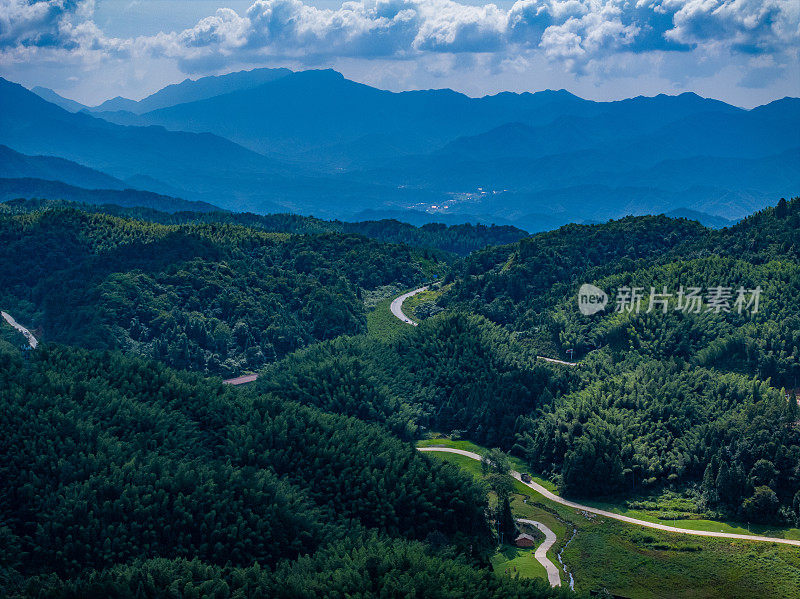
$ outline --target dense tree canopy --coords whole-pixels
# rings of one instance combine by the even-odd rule
[[[570,226],[531,237],[513,245],[485,250],[467,258],[450,291],[440,301],[441,305],[478,312],[509,330],[535,353],[562,358],[570,348],[582,362],[570,393],[537,402],[537,410],[518,409],[516,450],[538,468],[557,476],[565,493],[586,495],[613,494],[641,486],[701,482],[707,504],[730,515],[754,520],[800,522],[794,499],[800,488],[800,453],[796,391],[800,386],[800,307],[796,299],[800,293],[800,198],[753,215],[729,229],[714,232],[689,221],[654,217],[627,218],[602,225]],[[708,291],[720,285],[729,288],[730,296],[723,309],[715,309],[706,298],[699,310],[680,309],[678,289],[696,287]],[[579,285],[590,282],[611,295],[608,309],[587,317],[579,312],[575,301]],[[643,290],[642,310],[618,310],[613,293],[622,288]],[[738,310],[735,304],[737,290],[760,289],[758,310]],[[651,289],[672,291],[664,304],[648,310]]]
[[[497,449],[485,464],[506,531],[514,530],[503,476],[488,471],[509,451],[555,481],[566,496],[599,497],[692,486],[709,512],[750,521],[800,525],[800,415],[795,391],[800,387],[800,200],[793,199],[719,232],[667,217],[629,218],[593,226],[571,226],[472,254],[461,263],[439,252],[383,243],[313,219],[243,215],[167,215],[142,211],[118,216],[70,207],[20,205],[0,211],[0,302],[46,341],[34,352],[19,351],[21,337],[5,326],[0,331],[0,475],[8,491],[0,496],[0,589],[14,597],[157,597],[214,597],[477,596],[490,598],[557,596],[543,585],[494,577],[486,567],[486,552],[495,540],[486,520],[488,488],[454,468],[416,452],[410,442],[431,429],[456,434]],[[759,310],[679,310],[675,294],[658,310],[632,312],[609,308],[590,316],[578,312],[574,296],[583,281],[606,290],[726,286],[761,290]],[[430,317],[385,339],[366,336],[364,292],[390,284],[409,287],[453,266]],[[487,231],[433,228],[430,247],[477,243]],[[235,373],[259,368],[257,384],[235,390],[206,375]],[[404,226],[362,223],[362,234],[408,242]],[[539,356],[562,357],[572,348],[576,366],[545,362]]]
[[[366,324],[360,290],[391,284],[410,286],[444,266],[433,256],[425,257],[406,246],[385,244],[350,234],[286,235],[226,224],[161,225],[68,209],[55,209],[19,215],[0,215],[0,242],[5,250],[0,256],[0,304],[22,321],[41,330],[43,339],[94,348],[117,348],[161,360],[173,366],[226,375],[256,369],[311,342],[364,332]]]
[[[631,218],[595,226],[571,226],[469,256],[440,301],[450,312],[424,320],[419,327],[388,343],[354,339],[318,345],[296,354],[265,372],[260,389],[276,393],[285,388],[295,400],[381,422],[400,435],[410,436],[429,429],[458,432],[477,442],[514,451],[538,470],[552,475],[566,495],[596,496],[645,491],[667,485],[700,485],[708,508],[730,516],[790,523],[800,521],[794,500],[800,490],[800,436],[795,395],[780,390],[800,388],[800,313],[796,299],[800,294],[797,229],[790,221],[800,209],[798,199],[778,209],[761,212],[730,231],[713,232],[689,221],[655,217]],[[640,313],[610,309],[587,317],[576,309],[575,294],[580,281],[591,281],[603,289],[727,285],[733,289],[761,287],[759,311],[677,310],[675,296],[668,299],[668,311],[647,311],[647,297]],[[536,355],[563,357],[569,347],[582,362],[578,369],[538,361]],[[481,312],[486,318],[465,315],[464,311]],[[751,239],[744,250],[741,236]]]
[[[0,209],[12,212],[27,212],[49,207],[74,207],[85,211],[103,213],[169,225],[192,224],[234,224],[266,231],[297,234],[315,234],[330,233],[355,234],[384,242],[431,249],[464,256],[488,246],[508,244],[528,236],[526,232],[513,226],[503,225],[461,224],[448,226],[441,223],[428,223],[419,227],[392,219],[354,222],[321,219],[293,214],[279,214],[259,215],[250,213],[210,212],[181,212],[171,213],[145,208],[127,208],[111,205],[100,206],[48,200],[11,200],[0,205]]]
[[[413,587],[441,579],[441,597],[456,596],[459,589],[484,588],[489,598],[508,589],[512,596],[542,596],[539,587],[505,583],[471,568],[491,539],[484,515],[487,490],[452,466],[428,458],[374,425],[278,399],[248,395],[193,374],[185,374],[115,353],[78,351],[52,345],[43,347],[24,361],[17,352],[0,353],[0,425],[2,429],[0,474],[8,490],[0,498],[1,529],[0,579],[18,589],[49,588],[54,596],[77,596],[89,589],[117,588],[110,596],[132,596],[137,587],[122,582],[139,579],[143,568],[171,584],[186,578],[188,568],[210,587],[252,576],[264,597],[281,585],[315,586],[327,580],[343,559],[358,577],[329,588],[330,597],[380,587],[382,576]],[[403,542],[435,538],[464,555],[453,562],[430,547]],[[358,573],[360,563],[380,547],[383,552]],[[304,554],[314,557],[287,565]],[[306,580],[304,572],[318,572]]]

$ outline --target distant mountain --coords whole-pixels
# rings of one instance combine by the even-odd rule
[[[121,96],[117,96],[105,101],[102,104],[86,109],[90,112],[120,112],[124,113],[129,112],[133,114],[137,107],[138,102]]]
[[[0,145],[0,178],[10,179],[17,178],[31,178],[58,181],[91,189],[123,189],[128,186],[122,181],[106,174],[65,159],[51,156],[30,156],[17,152],[6,146]]]
[[[520,123],[509,123],[476,136],[457,138],[435,153],[435,159],[447,163],[466,160],[492,161],[501,158],[538,158],[587,150],[593,150],[598,158],[608,163],[653,164],[664,159],[703,156],[758,157],[800,147],[800,110],[782,110],[778,119],[767,110],[745,111],[725,105],[713,111],[708,109],[718,103],[711,101],[698,112],[677,109],[661,111],[664,101],[654,102],[652,113],[647,120],[636,114],[629,115],[622,109],[623,102],[610,104],[609,111],[593,116],[563,116],[546,125],[533,127]],[[684,103],[686,94],[672,98],[673,103],[679,105]],[[419,158],[428,168],[432,167],[428,156]]]
[[[350,81],[333,70],[295,72],[259,86],[140,114],[103,114],[104,118],[123,124],[159,124],[169,129],[215,133],[262,153],[323,168],[335,173],[351,169],[391,168],[399,157],[416,155],[427,165],[429,154],[445,154],[449,158],[495,159],[506,156],[535,157],[596,147],[612,139],[617,146],[623,140],[634,141],[677,120],[704,113],[737,114],[745,111],[723,103],[687,93],[676,96],[639,97],[617,102],[588,102],[563,90],[521,94],[505,93],[475,99],[449,90],[428,90],[393,93]]]
[[[785,97],[755,108],[750,111],[761,118],[779,120],[788,120],[796,121],[798,113],[800,113],[800,98]],[[800,135],[800,132],[795,131],[795,135]]]
[[[138,127],[116,125],[83,112],[73,114],[47,102],[20,86],[0,78],[0,104],[5,108],[0,114],[0,144],[5,144],[22,153],[56,155],[91,167],[126,181],[137,181],[136,186],[194,201],[202,201],[228,209],[261,212],[294,212],[331,218],[378,205],[405,207],[417,201],[435,203],[441,199],[441,194],[405,190],[367,182],[353,181],[343,177],[322,176],[312,168],[268,158],[214,134],[170,131],[158,126]],[[147,181],[155,183],[155,188],[145,185]]]
[[[202,202],[189,201],[145,191],[129,189],[85,189],[60,182],[29,178],[0,178],[0,202],[21,199],[45,199],[54,201],[59,200],[94,205],[102,205],[111,204],[124,207],[142,207],[172,213],[182,211],[204,212],[219,211],[218,207]]]
[[[800,149],[758,159],[701,158],[662,162],[651,168],[614,173],[593,173],[565,172],[560,180],[553,164],[537,170],[536,165],[521,173],[517,183],[530,179],[550,182],[551,186],[536,190],[477,194],[460,203],[454,202],[447,212],[467,211],[501,217],[528,231],[542,230],[534,223],[543,215],[559,216],[559,225],[571,222],[602,221],[627,215],[656,214],[686,208],[729,219],[741,218],[770,204],[775,197],[790,196],[800,187]]]
[[[220,76],[209,76],[195,80],[187,79],[178,84],[170,85],[138,101],[120,97],[116,97],[90,109],[94,112],[104,112],[125,111],[138,114],[184,103],[197,101],[240,90],[249,89],[280,78],[292,73],[289,69],[282,68],[274,69],[262,68],[248,71],[242,71]]]
[[[460,135],[475,134],[517,118],[536,123],[555,115],[582,111],[593,104],[564,92],[543,92],[536,94],[502,94],[475,99],[450,90],[430,90],[393,93],[351,81],[331,69],[290,74],[259,86],[142,114],[137,122],[123,116],[124,123],[157,124],[175,130],[216,133],[259,152],[329,167],[333,170],[364,162],[374,163],[374,156],[384,161],[396,155],[429,151]],[[113,120],[115,115],[102,115]]]
[[[673,218],[685,218],[689,220],[694,220],[702,224],[707,227],[714,229],[720,229],[732,226],[738,222],[737,220],[731,220],[718,216],[711,215],[690,209],[683,208],[671,211],[664,215]]]
[[[70,99],[61,96],[51,89],[37,86],[29,90],[45,100],[71,112],[78,112],[87,108],[85,105]]]
[[[136,111],[178,102],[139,114],[130,111],[94,113],[108,121],[58,111],[53,105],[18,99],[8,115],[0,115],[0,142],[25,152],[55,154],[107,173],[135,187],[232,209],[259,212],[287,211],[343,220],[366,210],[387,214],[435,215],[435,219],[513,223],[532,232],[567,222],[602,221],[631,214],[656,214],[686,208],[725,218],[741,218],[781,196],[791,197],[800,187],[800,99],[786,98],[748,111],[691,93],[602,102],[587,101],[562,90],[519,94],[507,92],[475,99],[451,90],[425,90],[394,93],[354,82],[331,70],[257,70],[185,82],[165,89],[136,104]],[[105,107],[134,109],[118,102]]]
[[[418,227],[434,223],[439,223],[449,226],[455,226],[465,224],[481,225],[513,226],[513,221],[500,217],[468,214],[459,212],[455,213],[438,212],[430,213],[411,210],[382,210],[368,209],[347,216],[346,220],[350,222],[357,222],[387,220],[395,220]]]
[[[279,172],[287,172],[283,165],[217,136],[182,132],[171,132],[159,127],[125,127],[109,123],[84,113],[70,113],[44,100],[20,86],[0,78],[0,103],[4,108],[0,115],[0,142],[24,153],[56,155],[100,170],[120,179],[145,175],[183,192],[185,199],[201,200],[242,196],[255,202]]]

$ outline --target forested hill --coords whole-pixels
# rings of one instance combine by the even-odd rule
[[[538,468],[559,475],[565,491],[582,494],[614,493],[634,483],[659,484],[668,481],[701,481],[705,504],[742,518],[793,521],[800,517],[800,432],[795,424],[798,409],[794,392],[784,395],[780,388],[800,388],[800,307],[796,300],[800,291],[800,198],[762,211],[729,228],[713,232],[686,221],[657,218],[633,218],[590,227],[568,227],[470,256],[442,304],[483,314],[525,342],[533,353],[565,359],[569,348],[583,364],[580,371],[587,385],[516,423],[517,449]],[[588,282],[609,293],[609,306],[595,315],[581,315],[577,303],[578,287]],[[620,290],[639,288],[642,298],[638,313],[630,302],[622,309]],[[702,303],[689,309],[684,295],[698,288]],[[760,289],[758,309],[746,305],[756,288]],[[650,305],[651,288],[659,295],[664,302]],[[724,288],[721,301],[712,303],[715,288]],[[744,302],[737,306],[740,288]]]
[[[365,331],[366,324],[361,292],[390,284],[406,287],[424,281],[445,267],[435,252],[413,250],[407,246],[382,243],[352,234],[289,235],[229,224],[162,225],[67,208],[19,214],[0,213],[0,306],[40,334],[41,339],[100,349],[120,348],[137,355],[157,358],[171,365],[211,374],[229,375],[258,368],[311,342]]]
[[[26,357],[0,347],[0,455],[0,472],[5,488],[0,497],[0,593],[5,597],[56,598],[99,597],[308,597],[401,596],[519,598],[565,596],[547,588],[544,581],[527,582],[497,577],[482,567],[491,538],[483,513],[488,504],[484,487],[454,467],[431,460],[377,426],[277,399],[252,397],[203,377],[109,352],[93,352],[48,345]]]
[[[542,315],[566,300],[575,300],[581,283],[607,283],[607,292],[613,292],[615,284],[639,280],[635,274],[656,276],[644,286],[648,295],[651,284],[659,287],[676,283],[687,286],[692,281],[677,270],[715,268],[714,272],[695,273],[695,283],[713,284],[711,276],[732,274],[718,281],[719,286],[744,281],[741,269],[783,268],[800,261],[800,198],[788,202],[781,200],[776,207],[763,210],[730,227],[719,230],[708,229],[693,221],[663,217],[630,217],[600,225],[569,225],[554,231],[537,234],[510,245],[486,249],[467,258],[452,279],[455,283],[441,302],[452,307],[460,306],[482,314],[498,323],[519,331],[530,331],[533,324],[543,324]],[[740,268],[726,271],[733,262]],[[780,311],[794,309],[786,305]],[[774,278],[765,273],[767,281]]]
[[[402,243],[415,247],[441,250],[463,256],[488,246],[503,245],[517,241],[527,236],[525,231],[512,226],[462,224],[449,226],[438,223],[430,223],[418,227],[392,219],[372,221],[350,222],[327,220],[293,214],[275,214],[263,215],[206,210],[196,211],[181,210],[166,212],[144,207],[124,207],[116,205],[95,205],[48,200],[11,200],[1,204],[0,208],[15,212],[27,212],[56,207],[72,207],[83,211],[101,213],[170,225],[195,224],[235,224],[271,232],[307,234],[334,233],[356,234],[388,243]]]
[[[794,390],[800,387],[800,270],[798,229],[799,199],[766,210],[727,230],[711,231],[694,222],[657,217],[630,218],[594,226],[571,226],[468,256],[439,293],[441,313],[387,342],[344,338],[308,348],[265,370],[258,389],[316,406],[383,423],[398,434],[412,436],[431,430],[454,432],[480,444],[508,449],[554,480],[565,495],[592,497],[657,493],[666,488],[688,494],[696,508],[709,516],[794,525],[800,524],[800,415]],[[578,287],[587,281],[610,293],[608,308],[589,317],[580,314],[577,303]],[[616,310],[615,291],[624,286],[644,289],[640,312]],[[679,287],[701,287],[704,299],[699,311],[677,308]],[[758,311],[745,307],[740,314],[735,304],[738,289],[761,289]],[[731,287],[728,311],[711,306],[706,295],[713,286]],[[648,311],[650,287],[673,292],[664,305]],[[576,366],[553,365],[536,356],[570,359],[567,349],[575,349]]]

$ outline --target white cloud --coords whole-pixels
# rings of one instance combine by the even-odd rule
[[[667,37],[680,42],[696,44],[722,42],[732,45],[737,50],[749,53],[760,53],[785,48],[800,42],[800,3],[795,0],[736,0],[723,2],[719,0],[690,0],[681,3],[673,18],[674,28],[665,33]],[[673,8],[680,4],[672,1]]]
[[[437,56],[491,55],[494,68],[515,68],[539,58],[573,73],[608,73],[612,57],[691,51],[700,61],[707,55],[769,55],[769,67],[760,67],[762,75],[748,78],[748,85],[775,79],[782,69],[797,67],[800,40],[800,2],[794,0],[519,0],[507,11],[490,4],[475,7],[452,0],[374,0],[370,2],[345,2],[337,9],[321,9],[298,0],[256,0],[243,14],[224,7],[184,31],[170,31],[128,39],[109,38],[92,20],[94,0],[0,0],[0,64],[54,60],[93,63],[104,60],[170,59],[184,72],[199,72],[223,69],[227,66],[282,61],[303,64],[317,64],[346,59],[417,60]],[[438,64],[464,65],[473,63],[464,57]]]
[[[372,4],[345,2],[336,10],[316,8],[299,0],[256,0],[242,17],[228,8],[200,22],[193,28],[161,38],[175,55],[184,52],[184,58],[199,58],[197,48],[203,48],[202,56],[231,55],[238,50],[237,58],[284,57],[317,59],[321,57],[377,57],[414,58],[426,53],[498,53],[502,60],[533,51],[573,69],[582,69],[592,61],[623,52],[683,51],[704,46],[740,53],[768,52],[791,52],[798,39],[800,12],[796,0],[641,0],[637,3],[621,0],[518,0],[508,11],[491,4],[476,7],[451,0],[378,0]]]
[[[127,55],[132,41],[106,37],[91,19],[94,9],[94,0],[0,0],[0,62],[17,62],[67,59],[73,62],[90,62]]]

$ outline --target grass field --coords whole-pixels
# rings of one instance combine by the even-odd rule
[[[450,285],[446,285],[424,291],[409,298],[402,304],[404,313],[417,322],[423,319],[416,312],[416,307],[425,302],[433,302],[452,286]]]
[[[459,449],[481,454],[485,452],[486,448],[475,444],[467,440],[452,440],[444,436],[438,435],[430,438],[418,441],[417,445],[420,447],[433,447],[438,446]],[[554,492],[557,490],[555,484],[551,481],[531,472],[530,468],[520,459],[509,455],[512,468],[520,472],[526,472],[530,474],[532,479],[547,489]],[[528,488],[523,486],[521,484],[521,488]]]
[[[405,331],[414,328],[409,325],[401,321],[392,314],[390,310],[390,305],[394,297],[390,297],[377,302],[375,306],[366,313],[367,323],[367,336],[380,339],[391,339],[401,334]]]
[[[574,577],[576,591],[592,591],[604,588],[615,594],[633,599],[668,598],[730,598],[737,599],[785,598],[800,599],[800,549],[769,543],[706,538],[664,532],[624,523],[579,511],[548,501],[517,481],[511,509],[516,517],[538,520],[553,530],[559,540],[548,554],[557,565],[557,555],[572,537],[561,557]],[[430,453],[435,458],[445,460],[465,469],[475,476],[481,477],[480,463],[458,454]],[[452,447],[482,453],[485,449],[468,441],[437,438],[421,441],[419,445]],[[506,565],[524,557],[504,553],[502,549],[492,560],[493,567],[503,573]],[[714,530],[730,526],[733,531],[737,525],[710,521],[688,520],[698,527],[707,526]],[[623,512],[624,508],[602,504],[591,504]],[[646,511],[627,510],[630,515],[649,515]],[[795,534],[796,529],[782,531],[787,536]],[[527,569],[531,575],[544,576],[544,568],[537,574]],[[567,576],[562,573],[562,582],[566,587]]]
[[[513,577],[518,575],[521,578],[548,578],[544,568],[534,557],[535,549],[520,548],[509,544],[503,544],[491,558],[492,569],[499,575],[504,575]]]
[[[708,519],[687,514],[688,517],[679,517],[671,518],[659,517],[660,510],[629,509],[618,504],[591,500],[582,500],[581,503],[593,507],[625,515],[650,522],[670,525],[693,530],[745,534],[750,534],[800,540],[800,528],[782,528],[770,526],[729,521],[721,521]]]

